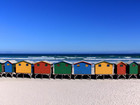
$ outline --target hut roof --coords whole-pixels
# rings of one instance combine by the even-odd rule
[[[12,64],[14,64],[18,62],[15,60],[9,60],[4,63],[8,62]]]
[[[26,60],[25,61],[29,63],[34,64],[34,61]]]
[[[29,64],[33,64],[27,61],[20,61],[15,64],[17,64],[23,62],[25,62]]]
[[[122,63],[126,65],[128,64],[121,61],[118,61],[114,64],[118,65],[116,64]]]
[[[46,61],[38,61],[34,63],[34,64],[42,62],[50,64],[52,64],[52,62]]]
[[[93,64],[85,61],[80,61],[75,63],[74,64],[74,65],[80,63],[86,63],[91,65]]]
[[[62,62],[69,63],[67,64],[72,64],[72,63],[64,60],[62,61],[60,61],[53,64],[56,64]]]
[[[139,64],[133,61],[128,61],[127,64],[130,64],[132,63]]]
[[[98,62],[94,65],[98,64],[103,63],[103,62],[108,63],[113,65],[113,63],[110,63],[106,61],[101,61],[99,62]]]

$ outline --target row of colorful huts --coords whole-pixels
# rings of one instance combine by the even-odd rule
[[[84,75],[89,76],[87,77],[91,78],[91,75],[96,75],[96,79],[97,78],[100,76],[108,75],[113,78],[113,75],[117,75],[118,77],[122,76],[125,78],[127,74],[130,77],[134,75],[136,77],[139,73],[140,75],[140,65],[137,63],[132,61],[125,63],[121,61],[116,63],[110,63],[105,61],[101,61],[97,63],[93,64],[85,61],[80,61],[72,64],[72,63],[65,61],[60,61],[56,63],[52,63],[48,61],[44,61],[34,62],[36,63],[29,61],[23,61],[17,62],[15,60],[11,60],[7,61],[0,61],[0,71],[1,77],[4,73],[7,76],[9,73],[12,77],[15,73],[18,78],[19,73],[20,74],[28,74],[31,78],[33,74],[35,77],[40,74],[41,75],[48,75],[50,79],[51,75],[54,75],[55,79],[57,77],[55,76],[61,75],[65,76],[66,74],[70,79],[73,74],[75,79],[77,75],[86,76]]]

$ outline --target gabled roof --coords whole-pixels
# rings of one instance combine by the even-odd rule
[[[30,64],[32,64],[32,63],[25,61],[21,61],[16,63],[17,64],[23,62]]]
[[[74,64],[74,65],[80,63],[86,63],[91,65],[93,64],[85,61],[80,61],[75,63]]]
[[[99,64],[105,62],[106,63],[114,65],[112,64],[114,63],[110,63],[106,61],[101,61],[99,62],[98,62],[94,65]]]
[[[12,64],[14,64],[18,62],[15,60],[9,60],[4,63],[8,62]]]
[[[36,64],[42,62],[49,64],[53,64],[51,62],[47,61],[40,61],[33,63]]]
[[[27,62],[33,64],[34,62],[35,61],[25,60]]]
[[[64,60],[62,61],[60,61],[53,64],[55,64],[63,62],[70,64],[72,64],[72,63]]]
[[[127,64],[133,64],[131,63],[139,64],[133,61],[128,61]]]
[[[119,61],[115,63],[116,65],[120,63],[122,63],[126,65],[127,65],[127,64],[121,61]]]

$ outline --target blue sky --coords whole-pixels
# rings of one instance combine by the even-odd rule
[[[0,48],[0,52],[5,53],[5,52],[18,53],[134,53],[140,53],[140,0],[0,0],[0,39],[1,37],[0,43],[1,47]]]

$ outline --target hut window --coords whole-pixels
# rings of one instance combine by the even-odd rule
[[[68,64],[66,64],[66,67],[68,67]]]
[[[58,68],[60,65],[61,64],[57,64]]]
[[[40,66],[38,63],[37,66]]]
[[[109,63],[108,65],[107,63],[107,67],[110,67]]]
[[[47,64],[44,65],[47,66]]]
[[[120,65],[120,67],[123,67],[123,65]]]
[[[8,62],[7,66],[11,65],[9,64]]]
[[[134,63],[133,66],[134,67],[135,67]]]
[[[88,64],[84,65],[87,67],[88,67]]]
[[[77,64],[77,67],[80,67],[80,64]]]
[[[101,64],[99,64],[98,67],[101,67]]]
[[[18,65],[21,66],[21,64]]]
[[[25,65],[28,66],[28,64]]]

